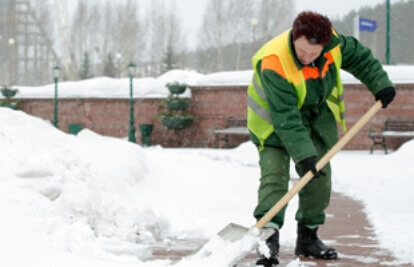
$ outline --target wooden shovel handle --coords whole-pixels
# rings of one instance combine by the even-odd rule
[[[382,103],[379,99],[351,128],[316,164],[316,168],[318,171],[322,169],[338,151],[342,149],[349,141],[382,107]],[[255,225],[258,229],[262,229],[288,202],[313,178],[313,173],[309,171],[273,206]]]

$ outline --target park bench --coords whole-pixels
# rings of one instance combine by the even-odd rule
[[[226,124],[226,128],[222,129],[214,129],[214,132],[216,136],[216,145],[214,146],[218,147],[218,143],[221,141],[224,141],[226,146],[230,145],[229,144],[229,141],[228,136],[230,135],[249,136],[249,131],[247,127],[247,119],[243,118],[237,118],[231,117],[227,119]]]
[[[371,155],[375,146],[379,145],[383,147],[386,155],[387,153],[386,141],[385,143],[386,138],[414,138],[414,120],[403,120],[389,119],[385,121],[382,131],[375,131],[371,126],[369,132],[368,137],[372,139],[373,143],[370,150]]]

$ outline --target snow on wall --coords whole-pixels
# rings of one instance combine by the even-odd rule
[[[150,77],[133,79],[133,92],[134,98],[164,98],[168,96],[169,92],[165,85],[169,82],[177,81],[192,86],[229,86],[248,85],[252,77],[253,70],[221,72],[213,73],[206,75],[191,71],[177,70],[173,70],[155,78]],[[80,81],[66,82],[60,82],[58,85],[58,98],[129,98],[129,90],[130,82],[129,78],[116,79],[105,77],[99,77],[93,79]],[[409,84],[414,83],[414,66],[384,66],[392,81],[397,84]],[[54,83],[43,86],[35,87],[14,86],[20,90],[16,98],[54,98]],[[359,84],[360,82],[349,73],[342,71],[342,79],[344,84]],[[192,96],[189,89],[181,96],[186,97]]]

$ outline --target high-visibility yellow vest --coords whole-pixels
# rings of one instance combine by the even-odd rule
[[[264,57],[274,55],[278,57],[288,82],[294,86],[297,96],[297,108],[301,108],[305,100],[307,91],[306,87],[306,83],[303,72],[297,68],[291,51],[289,45],[289,38],[290,30],[287,31],[276,37],[263,46],[252,58],[252,63],[254,71],[254,76],[248,87],[248,118],[247,125],[249,129],[260,140],[260,149],[262,149],[265,141],[274,131],[270,116],[267,100],[257,70],[257,65]],[[333,59],[336,70],[337,77],[335,87],[327,100],[327,104],[332,111],[337,122],[341,124],[343,131],[346,131],[345,115],[344,92],[340,76],[340,69],[342,62],[342,57],[339,44],[326,53],[330,53]],[[332,32],[336,35],[336,31]]]

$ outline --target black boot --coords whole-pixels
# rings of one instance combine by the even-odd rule
[[[332,248],[325,246],[323,242],[318,238],[317,233],[318,228],[312,229],[308,228],[301,224],[298,224],[297,234],[298,234],[297,240],[296,244],[295,255],[300,256],[311,257],[319,259],[337,259],[337,252]]]
[[[266,240],[266,243],[269,248],[270,253],[270,257],[268,258],[263,255],[261,255],[260,259],[256,262],[256,266],[272,267],[278,264],[279,264],[279,231],[275,228],[275,233]]]

